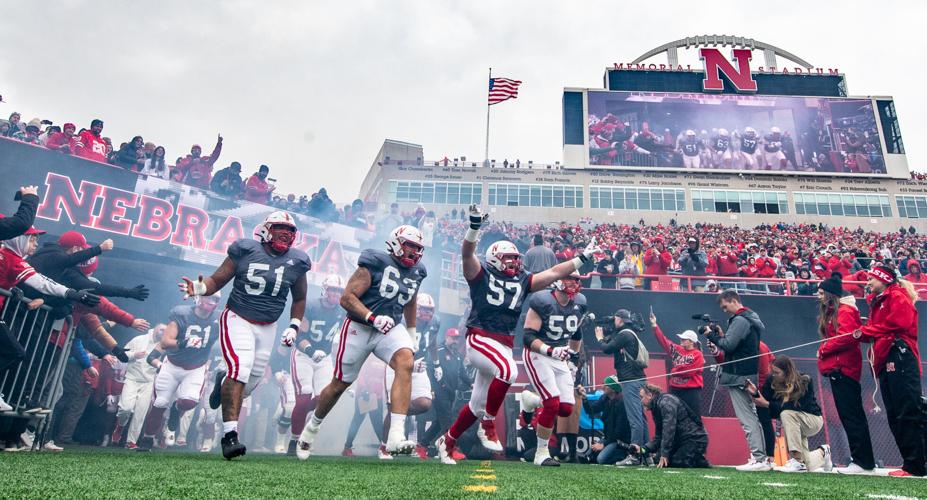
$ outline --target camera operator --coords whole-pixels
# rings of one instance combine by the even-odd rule
[[[763,429],[758,418],[753,398],[746,389],[747,381],[758,384],[758,359],[760,339],[765,331],[765,326],[756,313],[742,305],[739,294],[735,291],[728,289],[721,293],[719,300],[720,308],[729,315],[728,328],[726,334],[718,324],[711,324],[699,330],[724,353],[725,361],[719,379],[719,384],[728,388],[736,416],[745,432],[751,454],[750,461],[736,468],[742,471],[769,471],[771,467],[767,460]]]
[[[920,356],[918,350],[918,313],[914,304],[917,294],[910,282],[899,277],[895,268],[887,264],[878,264],[869,271],[868,286],[873,293],[867,297],[870,307],[870,318],[867,325],[856,331],[855,336],[873,344],[870,352],[874,354],[872,366],[878,378],[889,425],[903,459],[902,470],[890,472],[892,476],[925,476],[925,413],[920,380]]]
[[[603,424],[603,441],[591,445],[595,462],[600,465],[612,465],[627,457],[627,452],[619,445],[630,439],[630,429],[622,396],[622,388],[616,376],[609,376],[604,379],[603,395],[597,400],[589,401],[584,386],[578,387],[584,409],[592,417],[600,413]]]
[[[647,365],[648,354],[639,339],[638,334],[642,328],[632,320],[632,314],[627,309],[619,309],[613,317],[613,323],[607,326],[609,332],[606,339],[604,327],[596,327],[595,334],[605,354],[613,355],[615,368],[618,381],[622,382],[623,399],[631,432],[631,443],[641,445],[647,441],[647,427],[639,392],[644,385],[644,369]],[[631,456],[616,465],[636,465],[637,461]]]
[[[642,452],[656,452],[660,457],[656,467],[701,468],[711,467],[705,456],[708,444],[708,436],[698,416],[681,400],[673,394],[663,394],[659,387],[649,384],[639,390],[643,404],[651,411],[655,426],[655,437],[643,447],[631,443],[631,451],[636,454]]]

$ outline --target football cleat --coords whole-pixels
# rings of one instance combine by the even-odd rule
[[[125,446],[126,449],[131,450],[136,450],[137,448],[137,444],[133,442],[127,442]]]
[[[180,416],[180,412],[177,408],[175,404],[172,404],[169,409],[169,414],[167,422],[167,429],[170,431],[177,431],[179,427]]]
[[[392,455],[410,455],[415,449],[416,443],[404,438],[401,428],[397,433],[390,432],[385,447],[388,453]]]
[[[118,445],[122,438],[123,426],[117,424],[113,431],[111,435],[110,441],[113,446]]]
[[[342,452],[341,455],[344,457],[354,457],[353,450],[349,447],[345,447]]]
[[[377,456],[380,460],[392,460],[394,459],[393,455],[388,452],[385,445],[381,444],[378,449]]]
[[[427,460],[428,458],[428,452],[426,447],[420,444],[417,444],[415,448],[415,452],[419,457],[419,458],[423,460]]]
[[[144,436],[137,441],[136,451],[141,452],[150,452],[154,444],[154,438],[150,436]]]
[[[490,419],[483,419],[477,431],[477,435],[482,445],[488,450],[492,452],[502,452],[503,448],[496,433],[495,425],[495,421]]]
[[[174,431],[169,430],[164,433],[164,442],[167,447],[175,446],[176,442],[176,436]]]
[[[217,371],[215,375],[215,381],[213,389],[210,394],[208,403],[211,409],[216,409],[220,407],[221,401],[221,387],[226,374],[226,371]]]
[[[237,431],[230,431],[221,439],[222,453],[226,460],[231,460],[236,457],[246,455],[246,447],[238,441],[238,435]]]
[[[548,456],[539,463],[535,461],[535,465],[546,467],[551,467],[549,466],[558,467],[561,465],[559,461],[552,457]]]
[[[200,452],[207,453],[211,451],[213,447],[213,439],[211,438],[205,438],[200,448]]]
[[[290,439],[290,440],[287,447],[286,455],[289,456],[296,456],[297,440],[295,439]]]
[[[296,455],[299,460],[304,460],[308,459],[311,453],[311,448],[315,438],[319,431],[319,427],[313,428],[311,422],[307,422],[302,432],[296,445]]]
[[[457,461],[453,458],[453,454],[455,451],[455,447],[456,441],[445,434],[442,434],[435,443],[436,448],[438,452],[438,456],[442,464],[449,465],[456,465]]]

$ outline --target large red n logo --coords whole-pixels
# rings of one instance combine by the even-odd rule
[[[700,58],[704,61],[705,77],[703,81],[703,90],[708,91],[722,92],[724,87],[719,74],[723,73],[733,85],[738,92],[757,92],[757,84],[750,71],[750,61],[752,57],[752,51],[748,49],[733,49],[731,58],[738,63],[738,70],[724,57],[718,49],[712,48],[700,48]]]

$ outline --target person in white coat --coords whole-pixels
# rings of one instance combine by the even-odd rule
[[[166,327],[164,324],[158,324],[147,333],[135,337],[125,344],[126,353],[129,358],[126,370],[125,381],[118,405],[117,416],[117,424],[111,436],[111,442],[115,444],[119,443],[126,425],[129,424],[126,439],[126,448],[134,449],[142,428],[152,395],[154,377],[157,370],[145,361],[147,357],[159,342]]]
[[[619,264],[618,272],[620,276],[619,283],[619,289],[626,290],[633,290],[636,286],[636,280],[632,277],[640,275],[640,270],[633,256],[630,252],[626,253],[625,257]]]

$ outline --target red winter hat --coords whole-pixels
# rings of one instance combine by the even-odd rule
[[[59,245],[65,248],[78,247],[85,249],[90,247],[84,235],[79,232],[71,230],[66,232],[61,235],[58,241]]]
[[[94,256],[87,260],[82,262],[77,266],[84,274],[89,276],[97,270],[98,266],[98,257]]]

